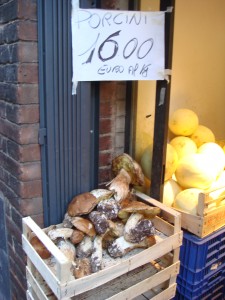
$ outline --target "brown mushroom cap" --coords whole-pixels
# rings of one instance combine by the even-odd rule
[[[134,200],[125,204],[121,210],[119,212],[118,216],[122,215],[125,213],[137,213],[142,214],[146,217],[149,218],[153,218],[160,213],[161,209],[157,207],[153,207],[144,203]]]
[[[70,240],[73,244],[77,244],[81,242],[83,239],[85,235],[84,233],[79,230],[75,229],[74,231],[73,229],[73,232],[70,238]]]
[[[115,177],[119,172],[121,169],[125,169],[127,171],[131,178],[131,184],[136,185],[141,185],[141,187],[144,183],[144,175],[140,166],[136,161],[132,159],[132,157],[125,153],[122,154],[116,157],[112,160],[112,172]]]
[[[67,212],[69,216],[73,216],[72,217],[90,213],[98,203],[99,202],[97,198],[92,194],[88,192],[87,192],[76,196],[72,199],[68,206]]]
[[[81,278],[85,276],[87,276],[91,274],[91,267],[90,260],[88,258],[85,258],[81,259],[76,259],[76,266],[73,272],[73,274],[75,277],[76,278]]]
[[[72,223],[76,228],[89,236],[93,237],[94,235],[95,237],[96,233],[93,223],[87,219],[80,217],[74,217],[72,221]]]
[[[44,245],[38,238],[39,237],[34,236],[30,241],[31,244],[42,259],[46,259],[50,258],[51,254],[49,251]]]

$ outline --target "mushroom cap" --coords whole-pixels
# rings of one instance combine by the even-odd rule
[[[46,259],[50,258],[51,254],[50,252],[38,238],[39,237],[34,236],[30,241],[31,244],[36,251],[42,259]]]
[[[121,169],[125,169],[127,171],[131,178],[131,184],[136,185],[144,185],[144,175],[140,165],[130,156],[126,153],[124,153],[116,157],[112,160],[112,165],[111,167],[113,175],[116,176],[119,172]]]
[[[91,267],[90,260],[87,258],[84,258],[80,259],[76,259],[76,266],[73,272],[73,274],[75,277],[76,278],[81,278],[85,276],[87,276],[91,274]]]
[[[67,210],[68,215],[73,217],[76,216],[77,216],[90,213],[98,203],[99,202],[97,198],[92,194],[88,192],[77,195],[73,198],[69,204]]]
[[[106,189],[95,189],[90,192],[90,193],[95,196],[98,200],[98,202],[111,198],[113,196],[114,192],[110,190]]]
[[[72,223],[76,228],[89,236],[93,237],[94,235],[95,237],[96,233],[93,223],[89,220],[81,217],[74,217],[72,221]]]
[[[73,231],[73,232],[70,238],[70,240],[73,244],[77,244],[81,242],[83,239],[85,235],[82,231],[76,229],[74,230]]]
[[[120,214],[129,213],[137,213],[142,214],[146,217],[149,218],[153,218],[161,212],[160,208],[151,206],[149,205],[136,200],[134,200],[125,204],[121,210],[119,212],[119,217],[120,215]]]

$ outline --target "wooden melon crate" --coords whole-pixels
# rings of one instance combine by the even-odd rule
[[[137,191],[138,198],[144,202],[160,208],[164,215],[172,219],[174,224],[171,224],[159,217],[154,218],[154,225],[157,231],[156,238],[156,244],[147,249],[132,252],[115,261],[113,265],[105,268],[98,272],[76,280],[70,273],[71,264],[62,253],[39,226],[29,217],[23,218],[23,232],[22,236],[23,248],[27,256],[27,268],[26,266],[28,288],[27,293],[27,299],[37,300],[38,299],[80,299],[97,300],[106,299],[136,299],[141,299],[141,294],[145,294],[148,299],[153,299],[168,300],[174,297],[176,289],[176,279],[179,272],[179,253],[182,242],[182,237],[180,213]],[[34,234],[38,237],[51,253],[56,263],[53,269],[48,260],[42,260],[30,243],[30,239]]]
[[[199,194],[197,209],[197,215],[193,215],[183,211],[177,209],[175,210],[181,213],[181,227],[186,230],[192,233],[201,238],[202,238],[212,233],[225,225],[225,186],[220,188],[207,192]],[[167,213],[166,218],[169,222],[173,223],[172,219]],[[220,196],[215,197],[215,194],[220,195]]]

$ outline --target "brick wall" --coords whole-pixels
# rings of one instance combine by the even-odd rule
[[[21,245],[21,219],[23,216],[32,215],[37,222],[41,225],[43,221],[41,176],[40,153],[38,142],[39,117],[38,80],[37,37],[37,18],[36,1],[17,0],[0,0],[0,7],[0,119],[0,189],[4,195],[3,200],[6,213],[5,219],[7,231],[8,250],[10,267],[11,289],[11,293],[12,299],[25,299],[26,280],[25,279],[25,257]]]
[[[124,152],[124,142],[125,120],[125,107],[126,87],[125,83],[121,82],[102,82],[100,86],[100,104],[99,145],[99,183],[100,187],[104,185],[111,180],[111,162],[114,157]]]
[[[26,287],[25,270],[26,259],[21,244],[21,234],[22,230],[21,221],[22,217],[29,215],[42,227],[43,223],[42,189],[40,148],[38,142],[39,118],[38,73],[37,28],[37,5],[36,0],[0,0],[0,189],[1,193],[0,202],[4,216],[1,220],[0,229],[5,229],[6,238],[1,240],[0,271],[6,265],[3,260],[8,256],[10,265],[11,299],[26,299],[25,294]],[[99,155],[100,159],[99,170],[99,182],[101,186],[111,179],[110,167],[112,158],[116,155],[123,152],[125,116],[125,84],[121,82],[102,82],[100,86],[100,144]],[[119,1],[107,1],[111,8],[117,8]],[[8,290],[7,284],[0,275],[0,289],[2,281]],[[8,297],[4,299],[0,293],[1,300],[10,300]]]

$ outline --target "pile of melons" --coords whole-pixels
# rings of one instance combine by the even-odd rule
[[[217,141],[214,134],[211,129],[199,123],[198,115],[190,109],[183,108],[177,110],[172,113],[169,119],[169,129],[174,137],[168,142],[166,155],[165,178],[163,198],[164,204],[171,206],[192,214],[196,215],[199,193],[209,191],[220,188],[218,191],[210,194],[212,197],[217,198],[224,194],[225,196],[225,141]],[[152,144],[143,153],[140,164],[146,177],[150,179],[151,175],[151,158]]]

